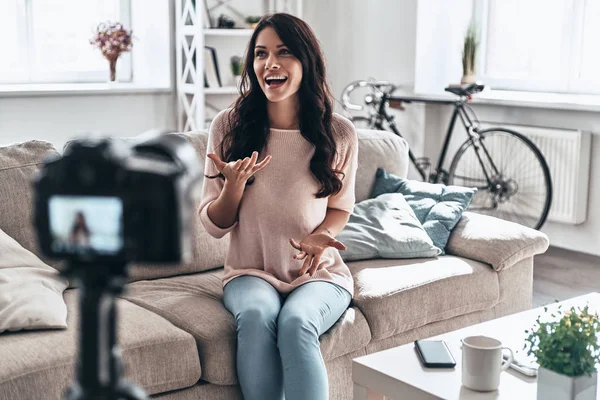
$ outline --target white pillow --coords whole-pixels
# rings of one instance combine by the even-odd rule
[[[47,265],[0,229],[0,332],[27,329],[67,329],[67,308],[62,295],[68,285],[68,281],[59,276],[58,271]]]

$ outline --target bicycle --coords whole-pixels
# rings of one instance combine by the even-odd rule
[[[549,168],[545,159],[538,147],[524,135],[511,129],[495,128],[479,129],[480,123],[473,109],[467,104],[475,94],[481,92],[485,86],[478,84],[468,84],[448,87],[444,90],[456,95],[458,99],[429,99],[412,96],[396,96],[392,95],[399,87],[388,81],[362,81],[351,82],[342,92],[342,103],[345,110],[362,111],[366,106],[350,103],[350,93],[358,87],[368,87],[371,91],[364,98],[365,105],[371,108],[368,116],[353,116],[352,120],[356,127],[391,131],[402,138],[388,107],[404,111],[404,105],[412,103],[446,104],[454,107],[436,167],[431,172],[431,161],[426,157],[417,158],[409,148],[409,157],[421,178],[427,182],[478,188],[469,208],[470,211],[490,215],[518,223],[539,230],[546,221],[552,201],[552,183]],[[457,118],[462,122],[467,134],[467,139],[460,147],[454,156],[448,170],[443,167]]]

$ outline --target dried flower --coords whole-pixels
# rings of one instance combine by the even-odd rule
[[[132,40],[133,36],[132,35],[133,31],[125,29],[120,22],[112,23],[110,22],[98,24],[94,32],[94,36],[90,40],[90,44],[100,49],[104,57],[110,61],[116,61],[121,53],[130,51],[133,45]]]

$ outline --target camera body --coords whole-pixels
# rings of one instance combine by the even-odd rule
[[[186,262],[191,256],[191,231],[202,174],[202,168],[193,146],[183,137],[167,134],[138,143],[121,139],[82,139],[72,141],[61,156],[46,160],[35,180],[34,220],[39,246],[43,254],[51,258],[65,259],[77,263],[107,264],[135,262]]]

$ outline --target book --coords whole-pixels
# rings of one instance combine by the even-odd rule
[[[217,58],[216,49],[209,46],[204,46],[204,65],[205,83],[205,87],[213,88],[222,86],[218,65]]]

